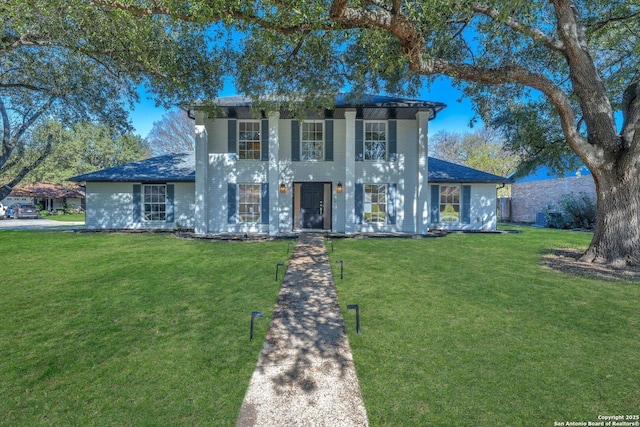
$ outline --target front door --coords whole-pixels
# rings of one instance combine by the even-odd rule
[[[301,188],[301,214],[302,228],[320,229],[324,228],[324,183],[302,183]]]

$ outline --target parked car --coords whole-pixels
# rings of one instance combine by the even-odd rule
[[[16,203],[8,208],[6,212],[6,217],[17,219],[22,218],[28,218],[39,219],[39,210],[34,204]]]
[[[7,209],[8,208],[1,203],[0,204],[0,219],[4,219],[6,214]]]

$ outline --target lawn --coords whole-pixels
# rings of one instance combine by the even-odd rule
[[[541,256],[553,248],[587,248],[591,235],[566,231],[524,228],[522,234],[457,234],[430,239],[333,239],[335,252],[328,246],[339,297],[371,426],[553,426],[555,422],[597,422],[599,415],[636,415],[640,413],[640,285],[636,282],[608,281],[558,273],[540,265]],[[346,304],[359,304],[361,313],[361,335],[355,335],[355,312],[346,309]],[[344,280],[340,280],[338,259],[344,261]]]
[[[275,264],[287,260],[287,242],[236,243],[187,240],[170,235],[3,231],[0,236],[4,254],[0,280],[0,426],[179,425],[234,425],[264,338],[279,289],[274,279]],[[251,311],[263,311],[266,318],[257,320],[254,342],[248,341]]]
[[[58,221],[63,222],[81,222],[85,221],[85,213],[75,213],[73,214],[62,214],[58,215],[58,214],[43,216],[42,218]]]

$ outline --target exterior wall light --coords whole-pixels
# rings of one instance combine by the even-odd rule
[[[336,189],[338,193],[342,193],[343,191],[343,186],[341,182],[338,182]]]
[[[282,193],[286,193],[286,186],[283,181],[282,183],[281,181],[279,188],[279,192]]]

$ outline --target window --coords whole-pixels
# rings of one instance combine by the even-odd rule
[[[260,122],[239,121],[238,126],[238,155],[239,159],[248,160],[261,160],[261,147]]]
[[[369,160],[376,161],[385,160],[387,148],[386,131],[386,122],[365,122],[364,137],[364,160]]]
[[[324,149],[323,126],[323,122],[304,122],[302,125],[301,152],[301,160],[324,160]]]
[[[365,198],[364,203],[364,222],[369,223],[386,223],[387,216],[386,214],[387,192],[386,185],[382,184],[366,184],[364,187]]]
[[[460,218],[460,190],[458,186],[448,186],[442,185],[440,188],[440,222],[459,222]]]
[[[166,185],[144,185],[144,221],[166,221]]]
[[[260,221],[261,203],[261,184],[238,184],[239,196],[239,205],[238,206],[239,222],[255,223]]]

